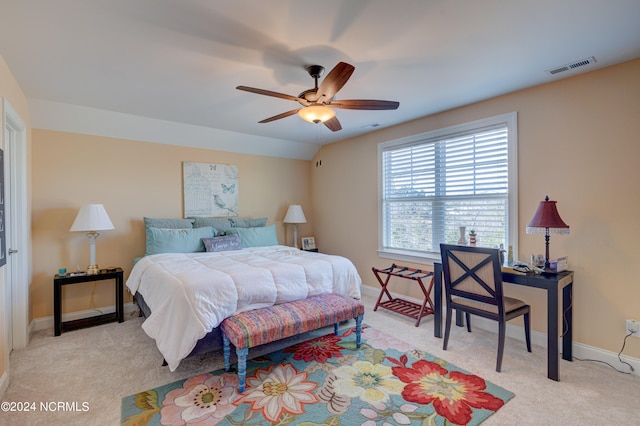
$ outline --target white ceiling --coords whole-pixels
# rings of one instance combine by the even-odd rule
[[[316,2],[297,0],[0,0],[0,53],[32,104],[51,106],[59,103],[127,114],[189,125],[234,139],[261,144],[263,151],[293,143],[309,146],[301,157],[310,158],[320,145],[374,131],[373,124],[386,127],[481,100],[640,57],[640,0],[327,0]],[[310,64],[322,64],[328,72],[339,60],[355,65],[355,72],[336,98],[398,100],[401,107],[392,111],[336,111],[344,130],[335,133],[292,116],[263,125],[257,121],[299,107],[295,102],[235,90],[238,84],[294,95],[314,85],[303,66]],[[593,56],[597,63],[551,76],[544,71]]]

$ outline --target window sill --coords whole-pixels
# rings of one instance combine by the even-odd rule
[[[378,257],[383,258],[426,265],[433,265],[434,262],[438,262],[442,259],[437,254],[433,253],[433,254],[410,252],[404,251],[378,250]]]

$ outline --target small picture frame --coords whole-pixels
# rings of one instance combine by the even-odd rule
[[[300,240],[302,240],[302,250],[311,250],[316,249],[315,238],[313,237],[304,237]]]

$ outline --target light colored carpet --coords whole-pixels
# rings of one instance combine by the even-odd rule
[[[174,373],[161,366],[162,359],[153,342],[141,328],[142,319],[129,316],[123,324],[114,323],[65,333],[55,338],[52,329],[36,332],[26,349],[14,350],[11,355],[11,382],[3,398],[7,402],[35,402],[36,412],[8,413],[0,411],[0,425],[119,425],[121,398],[129,395],[201,373],[216,370],[223,366],[221,353],[184,360]],[[442,339],[433,338],[433,319],[427,316],[416,329],[413,320],[382,310],[373,313],[374,298],[365,296],[363,300],[367,309],[364,321],[369,325],[409,342],[417,348],[427,351],[514,392],[516,396],[482,425],[596,425],[609,424],[640,425],[640,412],[638,405],[640,390],[640,378],[619,373],[599,363],[561,361],[561,382],[546,379],[546,348],[534,345],[532,353],[527,353],[524,342],[507,338],[502,373],[495,372],[497,335],[477,328],[470,335],[465,329],[454,327],[447,352],[442,350]],[[77,407],[78,411],[44,411],[39,408],[42,401],[52,407],[52,402],[70,403],[67,408]],[[296,340],[288,339],[270,350],[292,345]],[[258,356],[265,351],[250,351],[250,356]]]

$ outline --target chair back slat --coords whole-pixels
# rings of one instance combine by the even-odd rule
[[[448,301],[452,296],[460,297],[497,306],[501,315],[503,310],[502,278],[499,257],[499,250],[495,249],[480,247],[451,245],[441,244],[445,289]]]

